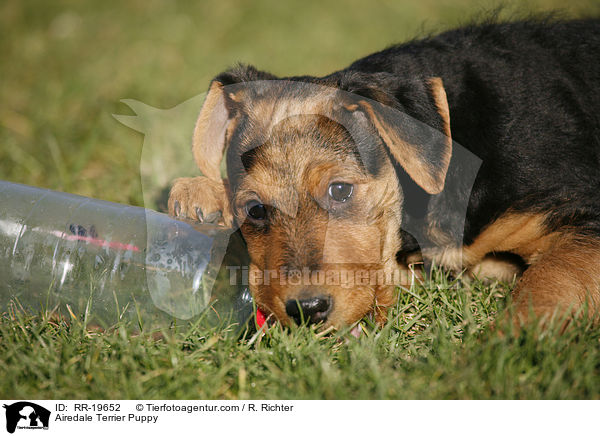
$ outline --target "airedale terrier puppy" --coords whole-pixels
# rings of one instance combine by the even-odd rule
[[[588,302],[593,313],[600,301],[600,30],[599,20],[556,21],[531,20],[508,23],[489,22],[465,27],[389,48],[359,60],[344,69],[321,78],[305,76],[281,78],[244,65],[218,75],[212,82],[193,134],[193,155],[203,176],[176,180],[170,194],[169,211],[175,215],[240,227],[250,255],[250,290],[261,311],[284,324],[307,321],[336,326],[350,325],[371,313],[383,324],[402,277],[394,274],[414,258],[473,275],[505,279],[520,276],[513,294],[515,314],[524,322],[531,312],[543,317],[558,312],[570,314]],[[220,166],[225,155],[228,177],[222,180]]]

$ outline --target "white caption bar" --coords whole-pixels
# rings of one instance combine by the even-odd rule
[[[259,400],[237,401],[173,401],[167,400],[89,401],[1,400],[5,413],[0,414],[1,435],[3,431],[20,436],[39,435],[35,430],[43,430],[42,435],[58,434],[82,436],[135,433],[147,435],[233,434],[237,436],[278,434],[293,435],[320,434],[368,435],[390,430],[397,434],[491,435],[522,434],[583,434],[590,430],[597,431],[597,416],[600,405],[597,401],[390,401],[263,401]]]

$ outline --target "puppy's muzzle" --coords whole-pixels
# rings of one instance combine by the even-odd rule
[[[332,308],[332,299],[328,296],[321,296],[312,298],[298,300],[294,299],[287,300],[286,305],[286,313],[299,325],[306,323],[310,324],[314,323],[325,322]]]

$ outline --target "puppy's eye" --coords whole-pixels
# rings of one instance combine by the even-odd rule
[[[344,202],[348,200],[351,196],[353,192],[353,185],[348,183],[340,182],[334,182],[329,185],[328,192],[329,196],[336,202]]]
[[[267,211],[265,205],[256,200],[250,200],[245,206],[246,214],[251,218],[255,220],[262,220],[266,219]]]

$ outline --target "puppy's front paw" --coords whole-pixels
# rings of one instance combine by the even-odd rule
[[[216,181],[202,176],[191,178],[179,178],[175,180],[169,195],[168,207],[169,213],[173,216],[197,220],[202,223],[212,223],[232,227],[233,219],[224,181]]]

